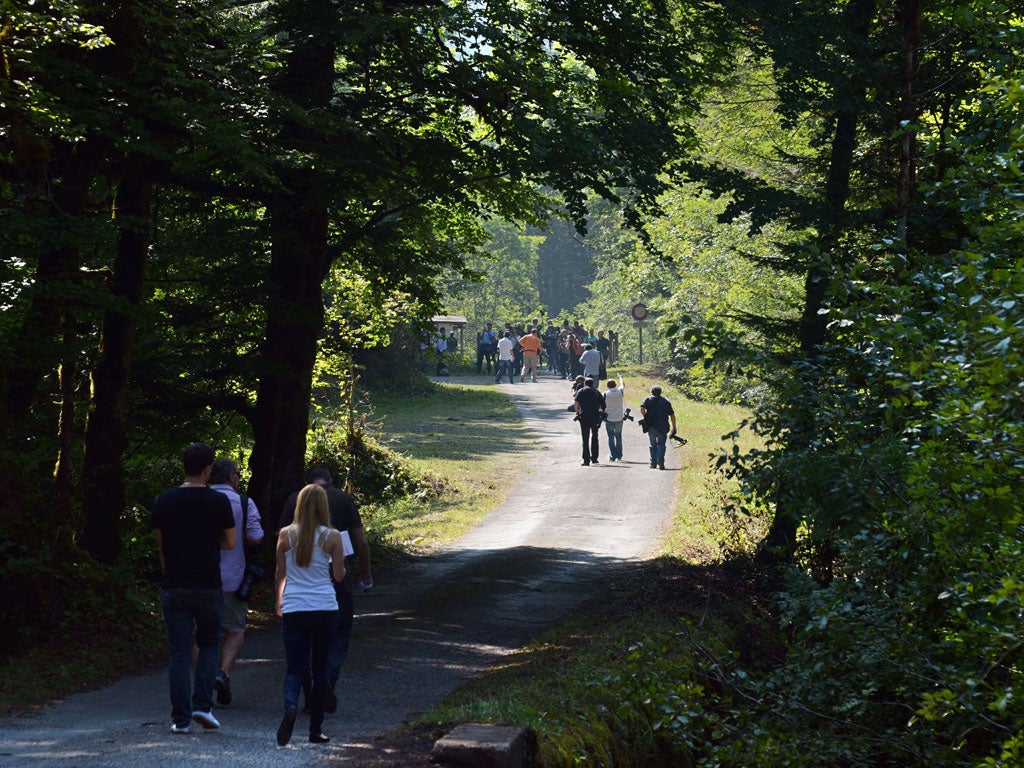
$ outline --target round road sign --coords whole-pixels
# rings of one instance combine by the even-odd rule
[[[638,322],[643,322],[647,317],[649,313],[647,306],[641,302],[637,302],[631,309],[631,316]]]

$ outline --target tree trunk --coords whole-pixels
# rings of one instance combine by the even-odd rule
[[[822,347],[827,338],[827,316],[821,312],[832,286],[832,274],[845,260],[837,248],[845,222],[845,209],[850,193],[850,183],[856,145],[856,132],[865,90],[854,73],[850,78],[845,92],[835,92],[833,98],[836,105],[835,126],[830,149],[829,164],[824,190],[824,209],[819,229],[818,244],[821,256],[813,257],[805,279],[805,301],[799,330],[800,358],[797,373],[801,389],[798,402],[794,403],[794,421],[786,450],[795,455],[805,452],[817,433],[815,402],[820,386],[819,375]],[[803,501],[784,476],[780,481],[775,502],[775,514],[769,532],[758,548],[757,560],[766,564],[788,563],[793,561]],[[859,57],[868,49],[869,30],[875,11],[875,0],[853,0],[848,9],[852,24],[852,48]],[[824,255],[831,256],[831,265],[825,262]]]
[[[75,387],[75,380],[77,373],[75,346],[74,317],[69,310],[64,318],[64,354],[58,374],[61,396],[60,416],[58,423],[58,456],[54,471],[55,498],[53,512],[53,519],[64,523],[74,519],[73,506],[75,488],[72,455],[72,449],[75,431],[76,404]]]
[[[258,384],[256,410],[253,421],[254,445],[250,461],[249,493],[258,505],[271,530],[275,529],[287,496],[302,485],[303,480],[314,366],[324,321],[322,285],[332,262],[328,246],[328,179],[310,168],[283,172],[281,190],[268,205],[271,228],[271,263],[268,277],[265,338],[262,353],[264,369]],[[294,48],[276,90],[307,111],[328,109],[333,94],[335,50],[331,23],[339,13],[332,3],[282,3],[278,8],[281,17],[306,26],[292,33],[305,43]],[[285,121],[278,136],[283,146],[303,151],[322,147],[325,138],[307,125]]]
[[[4,437],[10,425],[28,416],[45,376],[55,371],[61,358],[60,332],[67,296],[73,293],[68,286],[80,283],[78,246],[73,230],[89,208],[89,194],[94,180],[106,161],[99,140],[86,140],[76,147],[63,147],[66,157],[57,160],[50,172],[57,180],[50,193],[51,204],[46,214],[51,222],[52,246],[41,253],[30,288],[31,296],[27,310],[9,351],[4,355],[0,375],[0,391],[3,395],[0,414],[0,438]]]
[[[125,494],[122,460],[127,441],[124,423],[124,406],[130,374],[132,351],[138,324],[136,308],[141,303],[151,232],[150,219],[154,188],[147,161],[137,157],[128,162],[128,173],[119,185],[114,212],[118,230],[117,252],[111,290],[115,307],[106,312],[103,321],[99,359],[91,374],[92,396],[85,437],[85,452],[81,483],[84,524],[79,540],[80,545],[102,563],[116,563],[121,548],[120,521],[125,505]]]
[[[327,251],[327,216],[325,207],[286,199],[273,204],[271,214],[272,250],[265,339],[262,354],[264,372],[259,382],[254,423],[254,448],[250,461],[251,477],[249,491],[273,530],[287,495],[302,485],[313,376],[318,342],[324,323],[322,284],[329,262]]]

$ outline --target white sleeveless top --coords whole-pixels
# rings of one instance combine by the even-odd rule
[[[294,529],[288,531],[290,548],[285,552],[286,568],[286,580],[282,604],[283,613],[303,611],[329,611],[338,610],[337,600],[329,573],[331,558],[323,549],[330,529],[322,525],[318,529],[309,567],[300,567],[295,563],[296,543],[293,537]]]

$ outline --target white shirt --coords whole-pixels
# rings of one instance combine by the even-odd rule
[[[506,337],[502,337],[498,342],[498,356],[500,361],[513,361],[513,351],[516,343],[510,338]]]
[[[622,421],[624,417],[624,387],[620,386],[611,389],[605,390],[605,398],[607,418],[608,421]]]
[[[282,604],[282,612],[287,613],[302,611],[323,611],[338,610],[338,605],[330,575],[331,557],[321,548],[330,529],[320,525],[312,552],[311,563],[306,567],[299,567],[295,561],[296,542],[295,529],[288,529],[290,548],[285,552],[286,570],[286,578]]]

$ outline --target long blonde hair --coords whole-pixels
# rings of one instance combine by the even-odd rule
[[[295,554],[295,564],[301,567],[308,567],[312,560],[312,554],[319,526],[329,526],[329,512],[326,492],[322,486],[314,483],[306,485],[299,493],[296,504],[295,515],[295,525],[297,529],[298,537]]]

